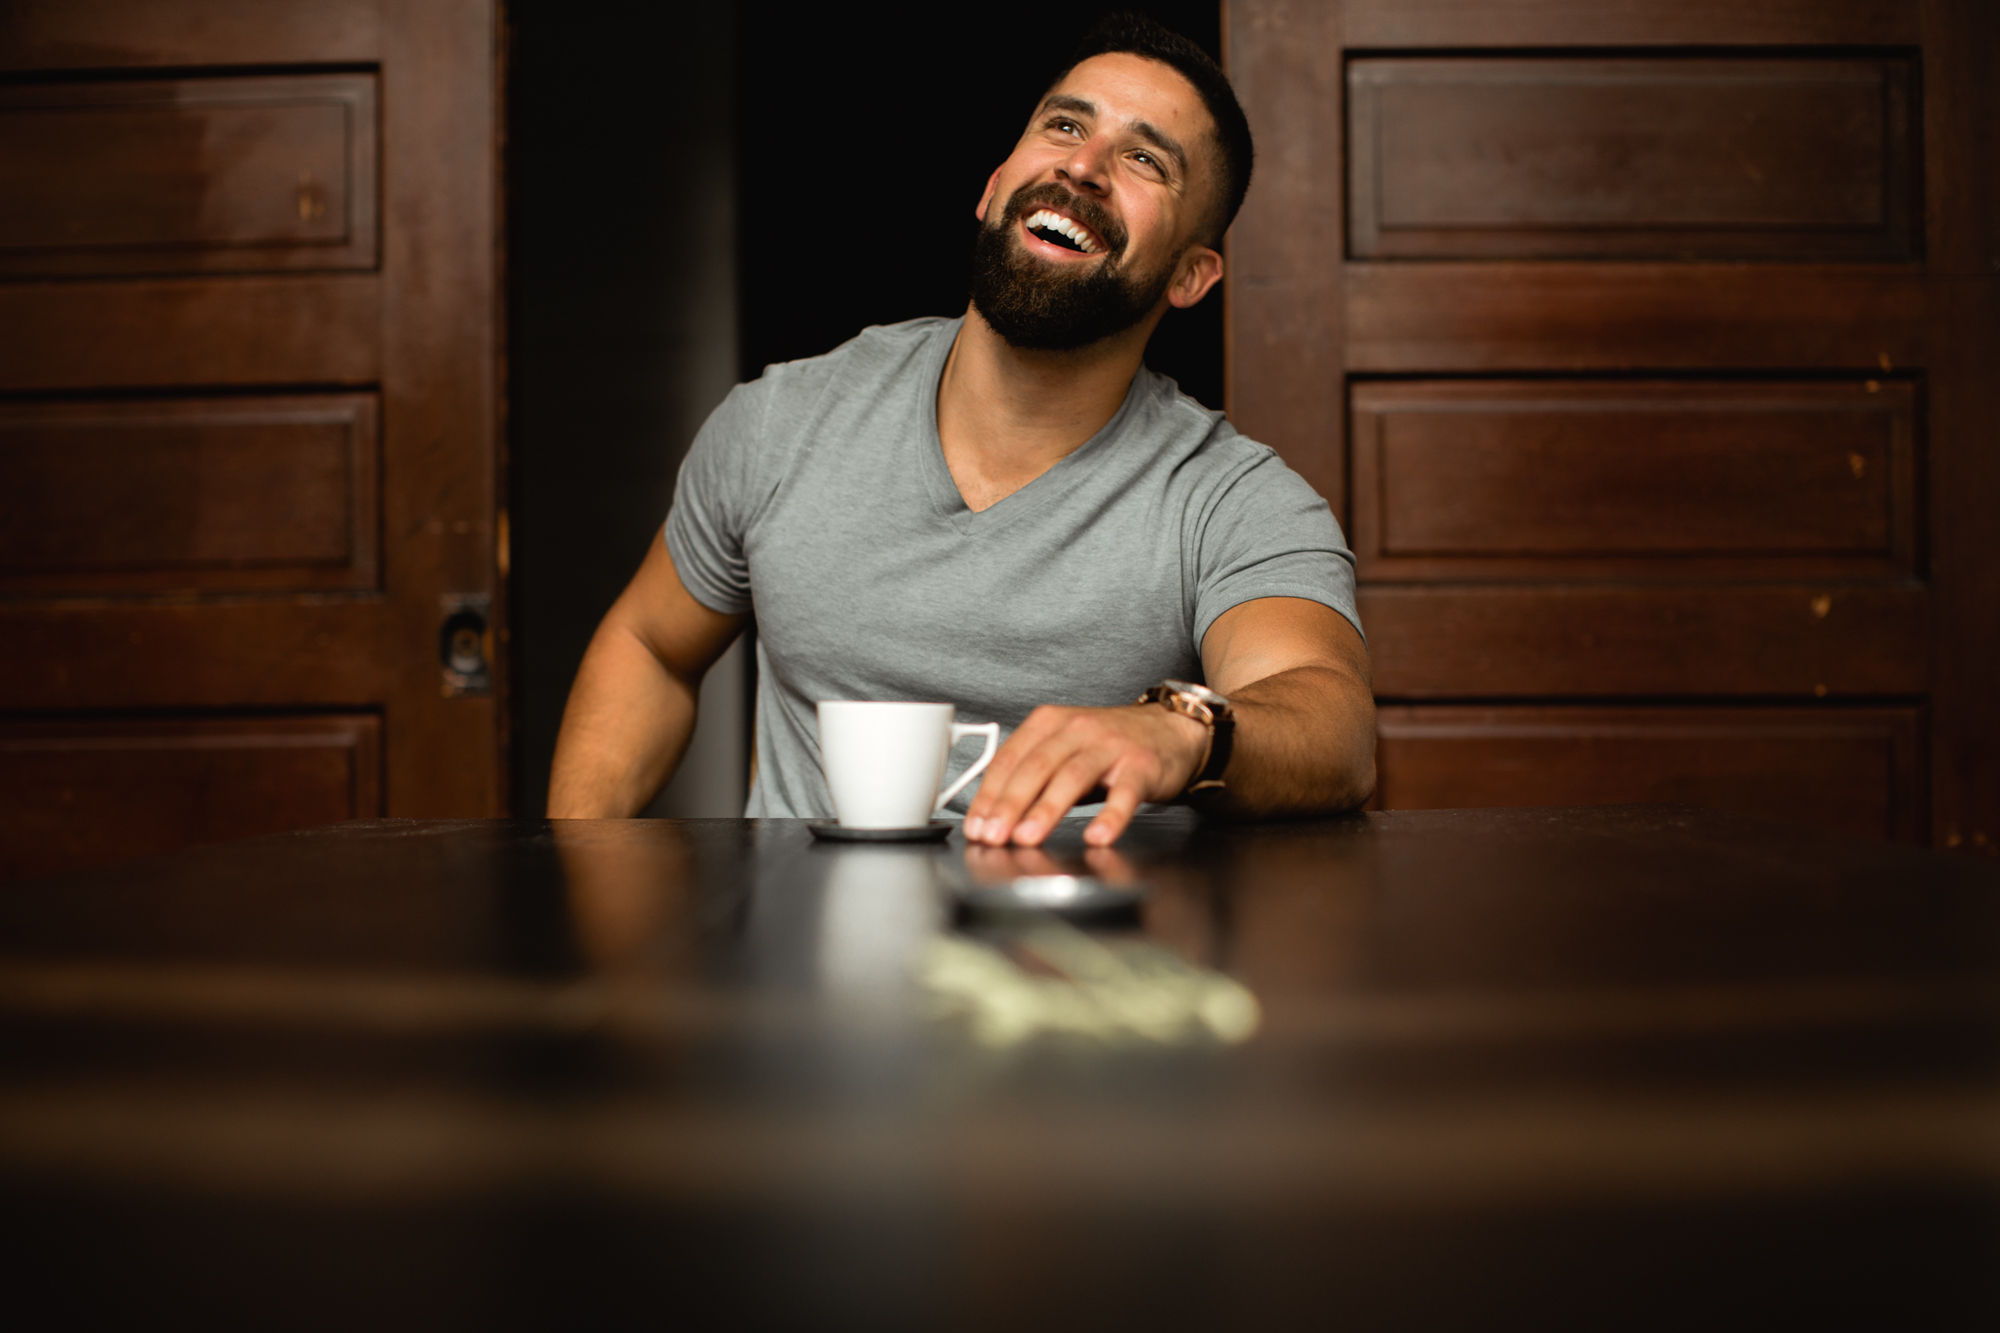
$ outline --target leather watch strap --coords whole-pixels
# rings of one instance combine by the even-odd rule
[[[1225,787],[1223,776],[1229,762],[1233,746],[1234,715],[1225,709],[1211,721],[1211,740],[1207,761],[1183,794]]]

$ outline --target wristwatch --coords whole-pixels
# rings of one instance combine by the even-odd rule
[[[1143,692],[1137,701],[1141,704],[1158,704],[1204,724],[1209,733],[1209,748],[1205,759],[1181,795],[1185,796],[1206,790],[1219,790],[1225,786],[1223,775],[1230,759],[1234,727],[1232,706],[1226,697],[1198,683],[1169,679]]]

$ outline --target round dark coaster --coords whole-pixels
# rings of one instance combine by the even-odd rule
[[[834,820],[816,820],[809,823],[809,830],[815,838],[827,841],[860,843],[909,842],[942,841],[958,826],[954,820],[935,820],[925,825],[902,828],[854,828],[844,827]]]

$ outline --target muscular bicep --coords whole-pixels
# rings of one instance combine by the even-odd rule
[[[1202,642],[1203,667],[1208,686],[1226,695],[1262,679],[1300,667],[1321,667],[1335,671],[1364,693],[1371,689],[1371,675],[1366,647],[1351,621],[1323,604],[1304,598],[1270,597],[1246,601],[1221,614],[1212,624]]]
[[[748,617],[717,612],[696,600],[683,583],[662,535],[657,535],[642,565],[607,615],[606,626],[634,637],[676,678],[694,687],[740,633]]]

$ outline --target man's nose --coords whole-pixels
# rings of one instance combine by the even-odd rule
[[[1109,148],[1100,146],[1097,140],[1086,140],[1056,167],[1058,177],[1080,192],[1102,195],[1108,192],[1110,161]]]

